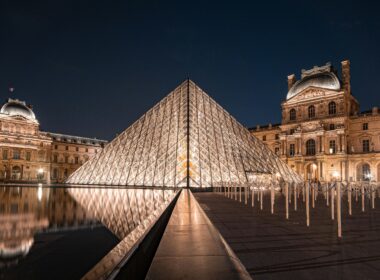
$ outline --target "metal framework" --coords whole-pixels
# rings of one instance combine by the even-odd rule
[[[280,176],[285,182],[301,182],[301,178],[261,141],[256,138],[242,125],[191,80],[186,80],[111,142],[98,154],[87,162],[69,177],[66,182],[72,184],[118,185],[131,186],[180,187],[219,187],[228,184],[246,185],[248,181],[247,173],[270,174]]]

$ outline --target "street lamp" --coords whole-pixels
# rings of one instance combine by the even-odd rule
[[[37,175],[39,180],[42,180],[43,179],[43,175],[44,171],[43,168],[39,168],[37,171]]]

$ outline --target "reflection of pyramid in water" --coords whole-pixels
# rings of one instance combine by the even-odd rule
[[[248,130],[239,123],[226,111],[193,82],[188,79],[178,87],[111,142],[98,154],[87,162],[67,179],[67,183],[74,184],[117,185],[142,186],[166,186],[170,187],[179,186],[201,187],[220,186],[226,183],[243,184],[247,182],[249,173],[279,173],[285,181],[299,181],[299,176],[284,163],[260,141],[250,134]]]

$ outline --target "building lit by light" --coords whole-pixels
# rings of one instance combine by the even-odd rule
[[[16,99],[10,99],[0,108],[0,182],[62,182],[74,171],[82,164],[99,151],[101,150],[106,141],[95,139],[41,131],[39,123],[31,107],[24,102]]]
[[[251,133],[266,143],[269,148],[281,157],[293,170],[302,175],[304,179],[328,180],[337,179],[345,181],[375,180],[380,181],[380,114],[378,108],[374,107],[370,111],[359,112],[359,103],[353,95],[351,89],[350,61],[346,60],[341,63],[341,78],[330,63],[320,67],[316,66],[309,70],[302,70],[301,78],[298,82],[294,74],[288,76],[288,91],[286,100],[281,103],[282,111],[282,119],[281,124],[258,126],[250,129]]]

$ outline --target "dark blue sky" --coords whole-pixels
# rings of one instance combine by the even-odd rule
[[[171,1],[71,1],[67,0],[35,1],[0,0],[0,96],[3,102],[10,95],[7,90],[10,84],[16,88],[13,96],[33,104],[35,112],[43,130],[109,139],[124,129],[189,76],[193,80],[242,123],[247,126],[280,122],[280,104],[287,94],[287,75],[293,73],[299,74],[301,69],[324,64],[329,60],[340,69],[340,60],[350,59],[353,94],[357,97],[363,110],[380,104],[379,80],[380,70],[380,6],[372,1],[299,1],[240,1]]]

